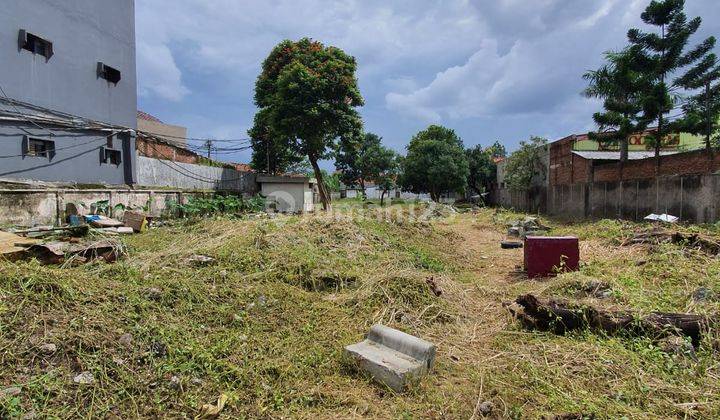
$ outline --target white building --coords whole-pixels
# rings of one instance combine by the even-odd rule
[[[316,199],[316,180],[313,178],[285,176],[257,175],[257,181],[260,185],[260,195],[266,198],[269,206],[279,212],[284,213],[302,213],[313,212]]]

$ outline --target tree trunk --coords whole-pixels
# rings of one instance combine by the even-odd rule
[[[705,88],[706,114],[706,153],[708,157],[708,168],[707,173],[713,173],[714,157],[714,153],[711,142],[712,132],[712,119],[710,105],[710,82],[708,81]]]
[[[384,198],[386,191],[387,190],[383,189],[381,195],[380,206],[382,207],[384,204]]]
[[[322,201],[323,209],[326,211],[330,209],[330,202],[331,200],[326,188],[323,177],[315,156],[309,154],[308,157],[314,172],[317,183],[321,201]]]
[[[360,178],[359,182],[361,189],[362,197],[363,201],[367,199],[365,183],[363,178]]]
[[[619,179],[622,184],[624,177],[624,168],[626,163],[628,159],[629,150],[628,139],[626,138],[621,140],[620,148],[621,147],[620,153],[619,170]]]
[[[655,154],[655,172],[656,178],[660,172],[661,158],[660,153],[661,145],[663,138],[663,114],[661,113],[658,119],[658,126],[656,135]]]
[[[640,316],[631,312],[604,311],[589,306],[571,305],[551,300],[543,302],[533,295],[524,295],[517,298],[514,303],[503,304],[526,328],[543,331],[550,331],[557,334],[563,334],[569,331],[589,329],[610,334],[628,334],[632,336],[644,336],[657,339],[676,334],[691,337],[694,346],[699,345],[704,334],[708,333],[718,322],[717,318],[703,315],[653,312],[645,316]]]

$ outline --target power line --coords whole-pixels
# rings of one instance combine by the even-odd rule
[[[31,118],[37,116],[30,116],[18,109],[16,105],[49,113],[71,119],[75,119],[106,127],[121,127],[121,126],[109,124],[77,115],[32,104],[9,97],[0,85],[0,94],[1,92],[0,101],[8,103],[14,108],[18,115]],[[213,142],[228,143],[246,143],[252,140],[248,138],[230,139],[216,139],[202,138],[186,137],[170,135],[162,135],[161,138],[178,139],[188,141],[203,141],[212,140]],[[134,130],[139,133],[147,135],[154,135],[153,133],[122,126],[124,128]],[[50,131],[33,121],[27,120],[32,124],[46,131]],[[173,143],[169,139],[168,143]]]
[[[54,153],[61,150],[65,150],[81,146],[86,145],[100,141],[107,141],[107,138],[118,134],[124,131],[118,131],[107,136],[95,138],[86,142],[71,145],[46,151],[46,153]],[[6,155],[0,156],[0,159],[10,158],[23,157],[27,154],[20,154],[18,155]],[[93,150],[92,148],[88,150]]]
[[[207,178],[202,175],[198,174],[180,166],[177,162],[173,161],[172,159],[155,148],[153,144],[151,146],[155,152],[164,157],[170,162],[178,168],[176,168],[162,159],[156,159],[164,165],[168,167],[176,172],[193,179],[209,183],[218,183],[238,181],[244,179],[244,177],[233,178],[229,179],[225,179],[219,180]]]

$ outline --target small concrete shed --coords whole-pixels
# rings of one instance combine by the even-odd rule
[[[257,175],[257,181],[260,185],[260,192],[262,196],[267,198],[269,205],[274,206],[277,211],[283,213],[305,213],[314,211],[316,180],[313,178],[289,176]]]

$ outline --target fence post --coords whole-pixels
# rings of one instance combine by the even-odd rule
[[[61,203],[60,192],[59,190],[55,190],[56,211],[56,218],[55,216],[56,222],[56,226],[61,226],[62,224],[61,209]]]
[[[684,177],[680,176],[680,209],[679,214],[678,216],[680,220],[683,220],[683,212],[684,202],[683,204],[684,198]]]

